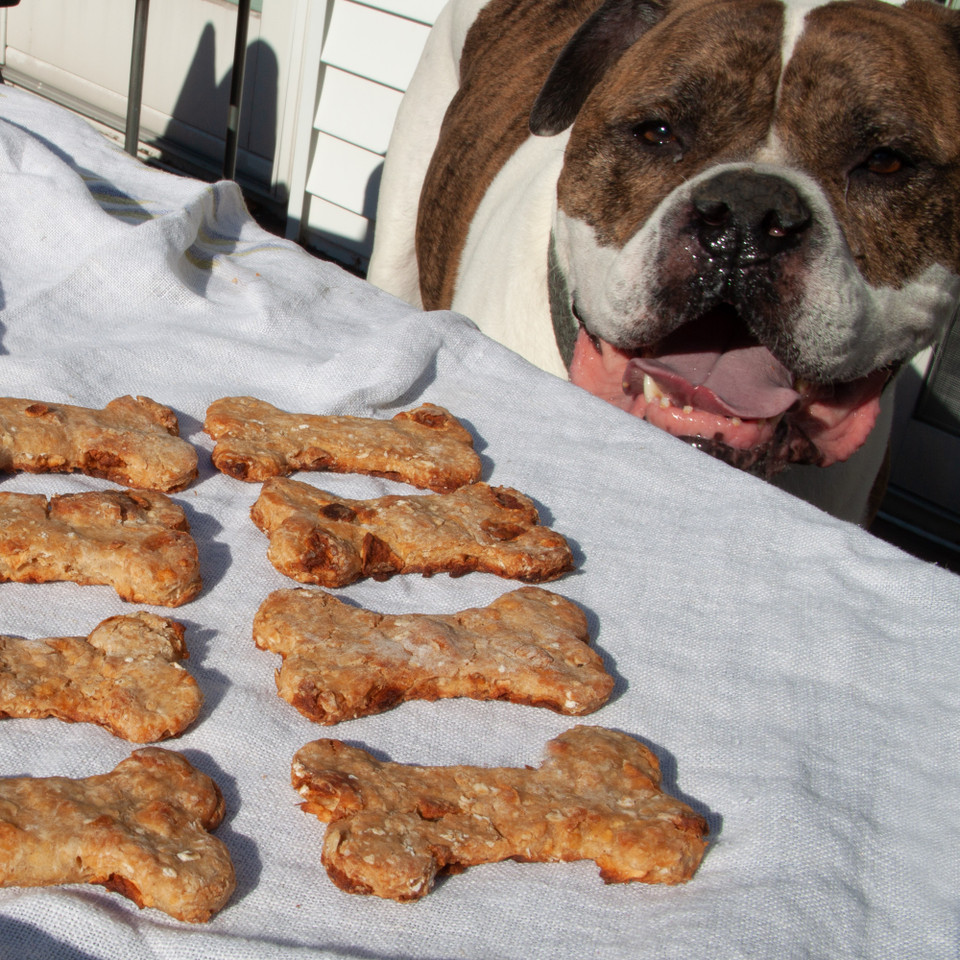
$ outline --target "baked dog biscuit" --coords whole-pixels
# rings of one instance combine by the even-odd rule
[[[151,746],[136,751],[109,773],[76,780],[61,777],[0,779],[0,886],[42,886],[83,883],[103,885],[143,907],[154,907],[183,922],[205,922],[224,906],[235,888],[235,875],[229,852],[221,841],[207,833],[221,823],[226,808],[218,785],[177,753]]]
[[[64,720],[99,724],[117,736],[140,744],[179,735],[197,716],[204,699],[195,680],[178,662],[188,657],[182,624],[142,611],[130,616],[115,616],[101,622],[87,638],[71,637],[30,640],[0,635],[0,717],[34,718],[55,717]]]
[[[198,553],[183,509],[160,492],[115,490],[53,496],[49,502],[41,495],[0,492],[0,581],[39,582],[66,580],[85,585],[98,584],[113,586],[124,601],[175,607],[194,598],[201,589]]]
[[[691,878],[706,848],[707,822],[687,805],[660,791],[659,761],[642,743],[622,733],[598,727],[577,726],[547,744],[548,757],[539,768],[419,767],[381,761],[365,751],[335,740],[316,740],[297,751],[292,766],[292,783],[303,799],[302,809],[328,823],[321,859],[332,881],[344,890],[398,900],[416,899],[428,893],[439,871],[455,873],[473,865],[504,860],[537,861],[595,860],[605,882],[679,883]]]
[[[615,682],[591,646],[585,615],[573,602],[540,588],[528,586],[508,593],[482,609],[469,609],[450,615],[386,615],[346,605],[326,592],[304,589],[276,590],[262,603],[254,619],[253,634],[257,647],[279,653],[285,660],[276,675],[278,694],[310,719],[326,725],[384,711],[406,700],[460,697],[507,700],[576,715],[590,713],[606,703]]]
[[[170,492],[186,488],[197,477],[197,453],[193,446],[180,438],[177,418],[171,409],[145,397],[124,396],[113,400],[102,410],[13,398],[0,398],[0,471],[55,472],[79,472],[132,487]]]
[[[267,556],[279,571],[298,581],[338,588],[367,576],[379,581],[401,573],[419,573],[428,576],[442,571],[457,576],[477,570],[529,582],[551,581],[573,568],[572,552],[562,535],[540,525],[537,510],[529,499],[515,490],[475,483],[446,494],[402,496],[393,495],[367,500],[347,500],[295,480],[277,478],[266,481],[251,511],[253,522],[271,538]]]
[[[389,420],[344,416],[326,416],[287,413],[265,402],[249,397],[228,397],[215,401],[207,410],[204,429],[217,443],[212,455],[214,465],[225,474],[244,481],[261,482],[270,477],[287,475],[296,470],[315,470],[374,475],[442,492],[479,480],[482,466],[468,431],[444,408],[427,403],[413,410],[401,412]]]

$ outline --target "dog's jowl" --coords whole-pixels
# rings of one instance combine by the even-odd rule
[[[873,0],[793,3],[765,0],[453,0],[438,20],[403,104],[388,152],[369,279],[427,309],[451,307],[471,317],[486,332],[542,367],[728,462],[770,479],[847,519],[862,520],[885,451],[892,380],[899,366],[941,333],[960,291],[960,17],[928,0],[899,5]]]

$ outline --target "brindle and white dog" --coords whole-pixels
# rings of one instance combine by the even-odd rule
[[[960,288],[960,17],[927,0],[895,4],[871,0],[798,3],[758,0],[453,0],[438,18],[398,118],[384,173],[369,280],[427,309],[451,307],[536,364],[738,466],[757,472],[844,518],[861,521],[885,451],[889,418],[881,414],[881,397],[896,368],[941,333]]]

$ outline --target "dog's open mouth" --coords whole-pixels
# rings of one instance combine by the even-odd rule
[[[592,393],[735,466],[769,478],[791,462],[828,465],[845,460],[862,445],[877,420],[880,396],[890,371],[879,370],[863,378],[844,384],[815,384],[799,380],[749,333],[734,309],[722,304],[683,326],[653,346],[634,352],[620,350],[580,329],[570,369],[571,380]]]

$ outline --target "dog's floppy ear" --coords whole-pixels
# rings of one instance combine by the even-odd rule
[[[667,3],[663,0],[606,0],[603,4],[580,26],[558,57],[532,108],[529,125],[532,133],[539,136],[553,136],[572,124],[588,95],[604,74],[637,39],[665,15]]]

